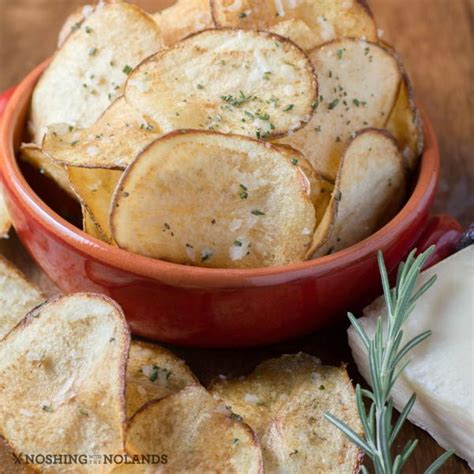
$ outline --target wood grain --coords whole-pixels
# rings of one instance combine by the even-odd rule
[[[371,5],[386,40],[395,45],[404,59],[414,82],[417,98],[431,117],[439,140],[442,156],[442,177],[435,207],[436,212],[447,212],[455,216],[465,225],[474,220],[474,162],[473,91],[473,2],[469,0],[371,0]],[[67,14],[84,1],[77,0],[0,0],[0,60],[2,67],[0,78],[0,91],[15,84],[39,62],[54,51],[58,31]],[[173,349],[186,359],[204,384],[219,374],[238,375],[248,372],[261,360],[287,352],[305,351],[319,356],[324,362],[338,364],[352,361],[346,341],[345,327],[340,326],[319,332],[306,338],[260,349],[240,351],[236,350],[199,350]],[[404,472],[409,473],[421,473],[443,451],[426,432],[408,424],[401,434],[396,447],[400,448],[408,439],[419,438],[419,445]],[[56,292],[35,267],[13,235],[11,240],[0,244],[0,252],[5,253],[51,293]],[[471,472],[461,460],[453,457],[440,472],[450,474]],[[142,0],[135,2],[150,12],[174,2],[154,0]],[[352,377],[359,381],[357,370],[349,364]]]

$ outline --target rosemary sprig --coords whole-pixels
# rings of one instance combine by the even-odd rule
[[[434,246],[423,253],[415,257],[416,250],[412,251],[405,262],[400,263],[395,287],[391,289],[382,253],[378,252],[378,262],[388,314],[384,325],[381,317],[378,318],[375,333],[371,340],[352,313],[348,313],[349,320],[356,330],[368,354],[368,358],[372,391],[363,389],[358,383],[356,387],[356,401],[359,415],[364,432],[364,437],[360,436],[344,423],[329,413],[324,414],[326,418],[338,428],[371,459],[377,474],[398,474],[417,445],[418,440],[409,441],[400,453],[393,459],[391,449],[416,400],[416,394],[412,395],[402,410],[396,424],[392,424],[393,410],[393,402],[391,391],[396,381],[410,361],[404,360],[407,353],[431,335],[431,331],[425,331],[401,346],[403,335],[403,325],[413,310],[416,302],[436,281],[435,275],[415,293],[414,288],[422,268],[434,250]],[[442,455],[426,470],[424,474],[434,474],[453,453],[450,449]],[[368,400],[369,410],[365,408],[364,399]],[[362,466],[362,473],[368,473],[366,468]]]

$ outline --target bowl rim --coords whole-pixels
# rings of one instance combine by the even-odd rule
[[[30,186],[23,175],[18,165],[14,149],[14,139],[23,110],[28,106],[35,84],[51,59],[47,59],[30,72],[18,85],[8,103],[1,121],[0,134],[0,162],[1,176],[8,193],[12,193],[27,208],[30,216],[47,228],[60,240],[64,241],[78,251],[102,263],[141,277],[156,279],[180,286],[206,288],[235,288],[249,286],[268,285],[270,277],[276,281],[285,282],[301,278],[307,275],[318,275],[328,271],[355,263],[371,254],[374,256],[379,249],[384,249],[394,234],[400,232],[413,219],[430,204],[438,182],[440,166],[440,160],[438,146],[431,122],[424,112],[421,112],[425,141],[419,169],[418,179],[408,200],[396,216],[375,233],[358,243],[332,254],[314,259],[282,266],[248,269],[219,269],[182,265],[135,254],[95,239],[65,220],[43,202]]]

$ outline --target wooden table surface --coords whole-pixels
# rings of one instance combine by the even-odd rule
[[[474,221],[474,199],[473,52],[473,30],[474,0],[371,0],[370,4],[386,39],[397,48],[405,60],[407,68],[413,80],[417,97],[431,118],[439,140],[442,158],[442,174],[435,211],[449,213],[459,219],[464,226]],[[54,51],[58,29],[66,16],[76,6],[86,3],[80,0],[0,0],[0,63],[2,67],[0,75],[0,91],[15,84],[30,70]],[[217,351],[175,349],[187,361],[204,383],[220,373],[239,374],[251,370],[258,361],[287,352],[306,351],[319,356],[325,362],[338,364],[342,361],[350,361],[350,353],[346,343],[344,327],[336,327],[313,335],[304,339],[261,349],[241,351],[231,350]],[[408,440],[417,437],[420,443],[405,471],[409,473],[421,473],[442,451],[429,435],[408,424],[399,438],[399,444],[403,445]],[[0,250],[50,293],[56,291],[34,265],[14,237],[0,244]],[[470,472],[465,463],[453,457],[440,472],[450,474]],[[149,11],[154,11],[171,4],[173,0],[137,0],[136,3]],[[356,370],[350,365],[351,376],[358,378]]]

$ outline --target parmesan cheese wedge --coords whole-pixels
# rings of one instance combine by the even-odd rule
[[[404,325],[404,337],[405,341],[427,330],[432,330],[432,335],[408,354],[411,361],[394,386],[392,393],[395,407],[400,411],[414,391],[418,397],[409,417],[410,421],[429,432],[438,443],[445,449],[451,448],[474,469],[474,452],[472,443],[474,438],[474,327],[473,323],[474,307],[474,246],[470,246],[422,273],[418,283],[418,289],[436,273],[437,281],[433,287],[419,299],[413,312]],[[349,343],[359,370],[366,380],[370,380],[367,355],[354,328],[350,327],[348,331]],[[370,337],[375,333],[377,317],[387,315],[383,298],[379,298],[364,310],[364,316],[359,321]]]

